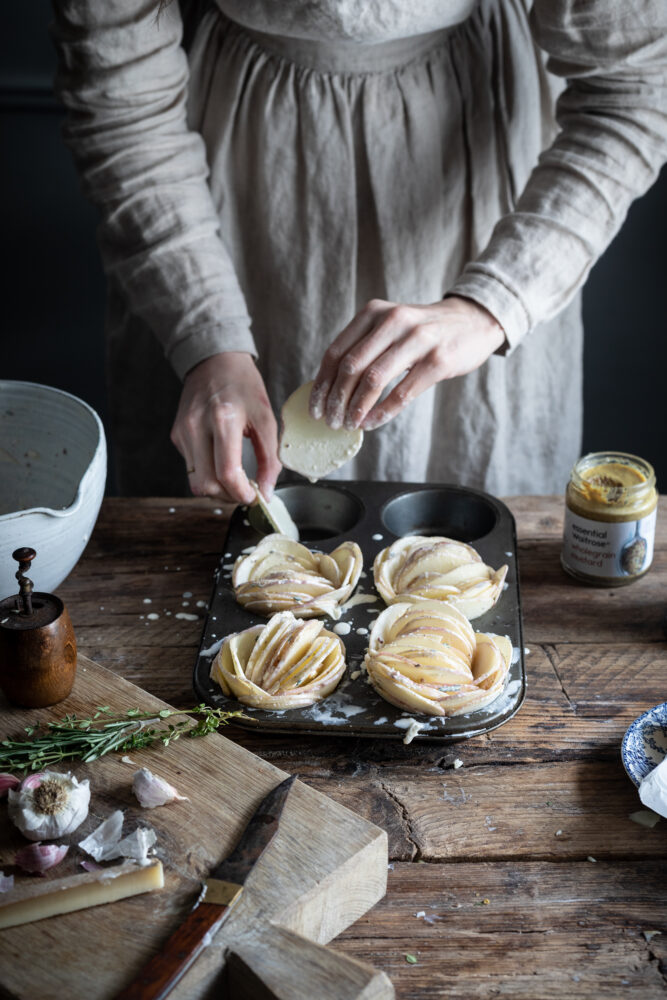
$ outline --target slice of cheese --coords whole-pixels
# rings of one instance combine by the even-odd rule
[[[292,519],[285,505],[278,495],[274,493],[270,501],[266,501],[255,482],[251,480],[251,484],[256,491],[257,503],[274,531],[295,541],[299,541],[299,529]]]
[[[281,410],[282,424],[279,447],[279,458],[285,467],[297,472],[314,482],[340,467],[358,453],[363,441],[363,431],[359,429],[351,430],[330,428],[323,418],[316,420],[311,417],[307,408],[313,382],[302,385],[288,398]]]
[[[26,885],[16,884],[13,890],[0,896],[0,929],[15,926],[125,898],[164,887],[163,865],[157,860],[149,865],[142,866],[129,862],[99,871],[89,872],[50,881],[32,880]]]

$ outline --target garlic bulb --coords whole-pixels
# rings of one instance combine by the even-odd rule
[[[27,873],[39,874],[59,864],[67,854],[69,849],[68,845],[42,844],[38,842],[21,849],[15,856],[14,863]]]
[[[47,771],[31,775],[23,781],[19,789],[8,791],[8,808],[10,819],[28,839],[36,841],[55,839],[66,835],[77,829],[87,816],[90,798],[89,783],[87,779],[79,782],[69,772],[65,774]]]
[[[338,684],[345,670],[345,649],[338,636],[326,630],[320,621],[300,622],[290,611],[275,614],[265,626],[256,626],[226,638],[211,667],[211,679],[219,684],[225,694],[231,694],[245,704],[258,708],[277,710],[308,706],[328,696]]]
[[[438,601],[421,601],[417,603],[394,604],[381,613],[373,626],[364,663],[373,686],[383,698],[402,709],[429,715],[451,716],[474,711],[492,702],[502,691],[507,677],[512,656],[512,645],[507,637],[475,632],[466,617],[455,608]]]
[[[340,607],[350,595],[358,582],[363,563],[361,551],[357,543],[346,541],[329,554],[313,552],[303,545],[283,535],[272,534],[264,537],[250,553],[237,559],[234,567],[232,579],[237,601],[249,610],[267,617],[277,612],[290,611],[299,618],[326,616],[336,619],[341,616]]]
[[[441,536],[408,536],[398,540],[378,553],[373,566],[375,586],[387,604],[391,605],[399,601],[439,600],[455,606],[469,619],[477,618],[491,608],[498,600],[508,569],[506,565],[495,571],[485,564],[472,546]]]
[[[133,774],[133,791],[141,806],[145,808],[154,808],[176,800],[188,801],[188,797],[182,795],[171,785],[165,780],[155,775],[148,768],[141,768]]]

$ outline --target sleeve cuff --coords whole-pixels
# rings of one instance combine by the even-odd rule
[[[257,352],[252,335],[246,323],[240,322],[226,324],[213,328],[194,330],[178,340],[167,352],[167,357],[179,378],[183,380],[189,371],[202,361],[216,354],[224,352],[246,352],[257,358]]]
[[[507,356],[511,354],[531,328],[532,324],[528,313],[523,303],[516,293],[485,267],[475,262],[467,266],[448,293],[471,299],[488,310],[502,327],[506,337],[506,344],[497,353]]]

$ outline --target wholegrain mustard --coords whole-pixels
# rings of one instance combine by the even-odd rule
[[[584,456],[574,466],[567,488],[563,546],[561,562],[567,572],[583,581],[600,586],[618,586],[633,582],[647,571],[652,561],[658,496],[656,491],[654,470],[648,462],[634,455],[618,452],[599,452]]]

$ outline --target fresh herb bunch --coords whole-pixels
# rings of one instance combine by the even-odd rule
[[[240,711],[229,712],[212,708],[202,703],[191,709],[180,710],[164,709],[158,712],[144,712],[136,708],[115,716],[109,706],[98,706],[92,718],[79,718],[74,714],[64,716],[62,720],[44,725],[28,726],[25,730],[31,740],[0,740],[0,770],[39,770],[64,760],[78,758],[85,762],[93,761],[112,751],[124,752],[147,747],[159,741],[165,746],[183,736],[195,738],[212,733],[235,717],[243,717]],[[177,722],[166,721],[176,716],[187,716]]]

